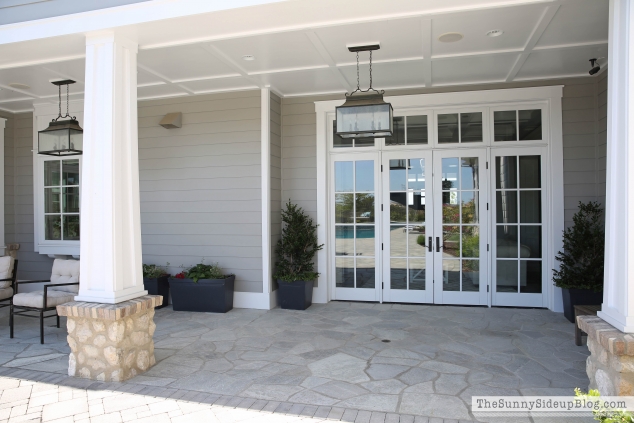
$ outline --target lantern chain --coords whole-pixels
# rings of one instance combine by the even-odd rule
[[[76,120],[76,117],[69,114],[69,84],[66,84],[67,90],[67,109],[65,117],[61,115],[61,85],[58,85],[58,99],[59,103],[58,106],[58,117],[52,120],[53,121],[57,121],[60,119],[67,118],[71,118],[72,120]]]
[[[372,83],[373,85],[372,72],[372,49],[369,52],[369,73],[370,81],[369,88],[365,90],[360,90],[360,74],[359,55],[359,51],[356,52],[357,60],[357,86],[356,90],[350,93],[351,94],[346,93],[347,98],[357,92],[366,93],[370,91],[375,91],[376,93],[383,94],[383,91],[379,91],[373,88]]]

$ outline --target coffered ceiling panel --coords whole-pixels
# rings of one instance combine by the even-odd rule
[[[511,54],[484,55],[480,56],[460,57],[433,61],[432,66],[432,78],[435,85],[466,84],[472,83],[504,81],[516,60],[519,54]]]
[[[9,101],[13,100],[30,99],[30,97],[26,95],[12,90],[8,88],[0,88],[0,104]]]
[[[0,83],[5,86],[16,83],[25,84],[31,88],[20,89],[36,97],[49,96],[58,96],[58,87],[52,84],[50,80],[59,80],[67,78],[42,66],[31,66],[29,67],[0,70]],[[84,91],[84,87],[83,83],[78,81],[76,84],[70,86],[70,92]]]
[[[180,46],[148,50],[139,50],[138,62],[143,65],[155,70],[171,80],[174,81],[235,74],[234,70],[213,56],[199,45],[186,45]]]
[[[325,65],[324,61],[315,49],[305,32],[286,32],[282,33],[219,41],[212,43],[240,66],[250,73],[293,68],[311,67]],[[245,55],[255,56],[255,60],[250,61],[242,60]]]
[[[609,9],[609,0],[574,0],[563,3],[550,24],[538,42],[537,46],[547,46],[567,44],[574,44],[601,41],[607,41],[608,37],[609,23],[607,18]]]
[[[259,87],[244,77],[233,77],[231,78],[227,78],[211,79],[186,82],[179,84],[190,90],[197,94],[201,94],[205,93],[214,92],[229,91],[245,89],[256,89]]]
[[[607,57],[607,45],[601,46],[587,46],[557,50],[545,50],[533,51],[529,56],[517,75],[516,79],[527,79],[542,78],[545,76],[568,76],[575,75],[586,76],[591,68],[589,59],[597,57]]]
[[[69,78],[82,83],[85,81],[85,59],[78,59],[76,60],[59,62],[51,63],[44,65],[45,68],[62,76],[66,78]]]
[[[166,83],[161,78],[149,72],[142,68],[138,67],[137,70],[137,82],[138,86],[159,85]]]
[[[315,33],[334,61],[339,64],[356,62],[356,55],[347,49],[347,45],[353,45],[366,44],[372,42],[380,42],[381,48],[373,53],[373,60],[393,60],[403,58],[423,57],[420,17],[411,19],[397,19],[368,23],[329,27],[315,30]],[[368,53],[360,53],[360,60],[368,62]]]
[[[525,46],[532,32],[536,26],[545,9],[543,5],[536,5],[475,11],[467,13],[444,15],[434,18],[432,22],[432,56],[452,54],[461,54],[496,50],[521,49]],[[438,41],[439,36],[449,32],[457,32],[463,34],[464,38],[460,41],[447,43]],[[492,30],[501,30],[505,32],[500,36],[490,37],[485,34]]]
[[[407,61],[373,64],[373,86],[377,89],[383,89],[409,87],[419,87],[424,85],[424,71],[422,59]],[[356,66],[339,67],[352,87],[356,87]],[[362,89],[366,89],[369,84],[369,78],[368,65],[362,65],[360,69],[360,84]]]
[[[257,75],[263,85],[269,85],[283,95],[293,95],[307,93],[345,92],[346,90],[333,74],[331,69],[327,68],[321,69],[307,70],[292,72],[284,72],[269,74]]]

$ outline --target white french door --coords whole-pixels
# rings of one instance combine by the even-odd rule
[[[380,233],[377,229],[381,215],[379,198],[380,188],[380,152],[339,154],[332,158],[330,167],[331,175],[330,181],[331,205],[330,245],[334,245],[333,262],[330,280],[334,283],[333,298],[341,300],[372,301],[381,301],[380,254]]]
[[[488,183],[486,149],[456,149],[433,152],[434,168],[433,209],[434,214],[433,235],[434,303],[443,304],[488,305],[488,254],[487,250],[488,228]]]
[[[334,249],[331,277],[334,299],[363,301],[543,307],[546,282],[545,260],[547,223],[542,220],[546,213],[545,171],[545,147],[484,149],[412,150],[338,154],[331,156],[331,212],[330,239]]]

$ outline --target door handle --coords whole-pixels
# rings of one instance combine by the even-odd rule
[[[440,244],[439,237],[436,237],[436,252],[440,252],[440,248],[442,248],[442,246]]]
[[[430,236],[428,239],[428,250],[429,252],[433,252],[433,238]]]

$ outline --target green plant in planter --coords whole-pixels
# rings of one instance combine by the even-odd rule
[[[218,279],[225,279],[232,275],[225,275],[220,267],[217,263],[208,265],[206,264],[200,263],[196,265],[175,275],[174,278],[179,279],[192,279],[196,283],[202,279],[209,279],[213,280]]]
[[[157,278],[168,275],[168,271],[167,273],[164,268],[161,267],[154,264],[143,264],[142,269],[143,267],[143,277],[152,279]]]
[[[592,408],[592,412],[595,420],[604,423],[634,423],[634,414],[628,411],[607,409],[602,406],[602,402],[600,400],[600,394],[598,390],[589,390],[586,394],[578,388],[575,388],[575,397],[587,404],[588,403],[593,403],[598,406]]]
[[[560,262],[560,270],[554,270],[553,280],[556,286],[565,289],[587,289],[597,292],[603,291],[605,237],[603,219],[603,210],[597,202],[579,203],[579,209],[573,217],[573,226],[565,230],[563,236],[563,250],[556,255],[556,260]]]
[[[319,245],[316,232],[317,226],[301,207],[293,204],[289,200],[285,209],[281,211],[283,226],[281,238],[276,245],[277,260],[274,278],[286,282],[315,280],[319,274],[315,272],[313,260],[316,252],[323,248],[323,244]]]

